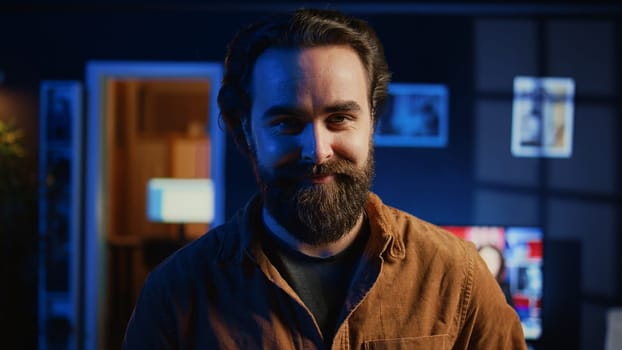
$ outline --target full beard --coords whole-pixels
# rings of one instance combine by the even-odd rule
[[[339,158],[320,164],[289,164],[278,168],[273,175],[268,175],[266,171],[256,167],[257,176],[266,209],[291,235],[300,241],[312,245],[319,245],[334,242],[346,234],[352,229],[363,212],[374,174],[374,168],[373,147],[370,148],[366,164],[363,168],[359,168],[349,160]],[[300,178],[306,175],[324,175],[329,174],[334,176],[333,181],[325,184],[307,184],[301,183]]]

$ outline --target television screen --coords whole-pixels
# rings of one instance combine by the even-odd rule
[[[534,227],[471,226],[443,226],[446,230],[463,239],[473,242],[500,284],[510,305],[514,307],[520,318],[526,339],[533,340],[540,338],[542,332],[541,307],[543,279],[542,274],[542,229]],[[502,254],[496,256],[496,252]]]

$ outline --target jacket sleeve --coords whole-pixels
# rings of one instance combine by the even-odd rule
[[[455,349],[514,349],[527,350],[527,345],[523,333],[521,322],[516,311],[507,302],[499,285],[492,275],[476,251],[475,254],[468,254],[471,273],[471,283],[467,283],[466,293],[471,293],[463,307],[463,324]]]
[[[168,350],[177,348],[173,341],[174,324],[171,316],[167,311],[165,305],[169,304],[164,299],[163,292],[156,280],[148,278],[141,291],[127,326],[122,346],[122,350],[134,350],[149,349]]]

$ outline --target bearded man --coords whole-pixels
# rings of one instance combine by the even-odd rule
[[[500,288],[473,246],[431,224],[382,203],[379,197],[370,192],[374,171],[373,133],[378,112],[386,96],[390,77],[382,46],[372,28],[365,22],[334,11],[305,9],[255,24],[239,32],[230,43],[225,61],[225,73],[218,99],[222,119],[241,150],[251,159],[260,191],[231,219],[175,253],[149,275],[137,302],[125,336],[124,349],[332,349],[420,348],[425,349],[526,349],[519,318],[505,300]]]

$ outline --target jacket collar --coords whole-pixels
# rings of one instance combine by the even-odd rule
[[[220,262],[230,262],[234,261],[241,263],[245,255],[256,261],[266,258],[261,251],[259,239],[263,225],[261,214],[263,204],[261,196],[256,194],[248,201],[246,205],[231,218],[226,225],[227,229],[223,232],[222,243],[219,256]],[[370,239],[364,252],[370,256],[382,256],[386,259],[395,260],[402,260],[405,256],[405,248],[402,234],[396,221],[396,209],[386,206],[376,194],[370,192],[365,208],[370,228]]]
[[[366,206],[366,210],[368,217],[371,233],[368,245],[368,251],[372,254],[385,257],[389,259],[402,260],[405,256],[405,247],[403,239],[403,230],[397,229],[401,226],[396,222],[397,210],[385,205],[377,195],[370,192]]]

